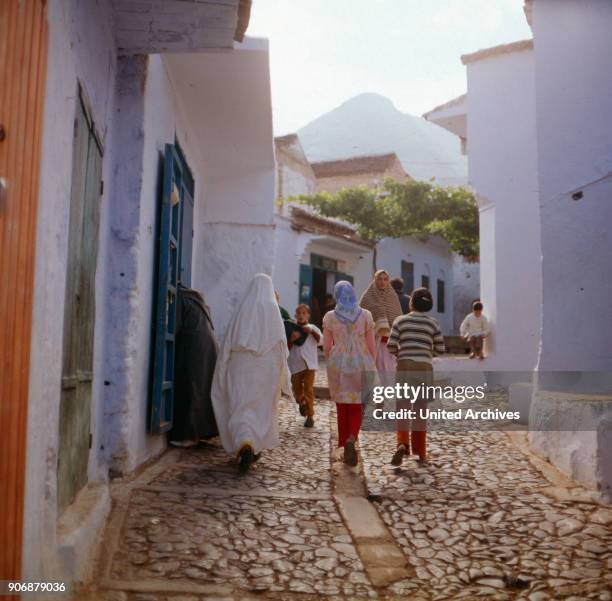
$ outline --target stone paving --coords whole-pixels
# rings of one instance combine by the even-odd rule
[[[390,433],[363,432],[359,441],[363,465],[357,469],[342,466],[333,447],[335,410],[330,401],[317,402],[315,429],[304,429],[294,403],[281,399],[282,446],[265,454],[246,476],[238,476],[236,464],[215,441],[192,450],[172,450],[135,480],[113,484],[114,509],[110,520],[96,588],[77,597],[85,601],[216,601],[388,599],[527,599],[531,601],[596,599],[612,601],[612,508],[599,504],[593,496],[559,489],[559,482],[551,482],[507,433],[485,431],[462,433],[435,431],[430,434],[430,465],[421,467],[410,457],[400,469],[389,465],[395,441]],[[378,514],[356,531],[342,506],[348,488]],[[372,554],[400,563],[402,577],[382,584],[372,578]],[[363,545],[368,528],[383,530],[384,540],[375,532],[371,541],[380,540],[380,554],[373,543]]]

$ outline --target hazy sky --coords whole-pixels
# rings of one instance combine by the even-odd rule
[[[418,115],[466,91],[465,68],[460,61],[460,55],[491,46],[532,37],[522,10],[523,0],[253,0],[252,13],[247,35],[269,38],[275,136],[292,132],[360,92],[376,92],[390,98],[400,111]]]

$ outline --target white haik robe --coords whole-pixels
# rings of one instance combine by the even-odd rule
[[[240,305],[231,320],[217,362],[212,385],[212,401],[221,440],[225,450],[232,454],[238,453],[243,445],[250,444],[256,453],[279,445],[278,420],[278,402],[282,391],[291,394],[290,379],[287,363],[288,351],[284,326],[275,297],[271,278],[264,274],[256,274],[251,282]]]

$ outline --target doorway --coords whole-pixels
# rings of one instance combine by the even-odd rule
[[[98,252],[99,204],[101,192],[102,164],[102,153],[95,131],[93,122],[87,113],[82,99],[79,94],[74,125],[73,162],[69,225],[67,273],[65,299],[62,379],[58,463],[58,488],[57,493],[58,513],[62,513],[88,481],[87,473],[91,440],[91,415],[95,313],[95,277]]]
[[[333,308],[333,292],[335,283],[341,280],[346,280],[353,283],[353,277],[348,274],[338,271],[338,260],[312,253],[311,258],[311,265],[300,265],[299,302],[309,305],[311,309],[311,322],[321,328],[323,318],[326,312]]]

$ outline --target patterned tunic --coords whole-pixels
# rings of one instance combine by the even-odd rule
[[[334,311],[327,312],[323,320],[323,328],[331,333],[334,343],[327,361],[327,371],[331,400],[337,403],[362,404],[362,389],[367,376],[372,374],[376,369],[373,359],[367,350],[366,341],[366,333],[375,327],[371,312],[363,309],[360,315],[352,325],[338,319]]]

